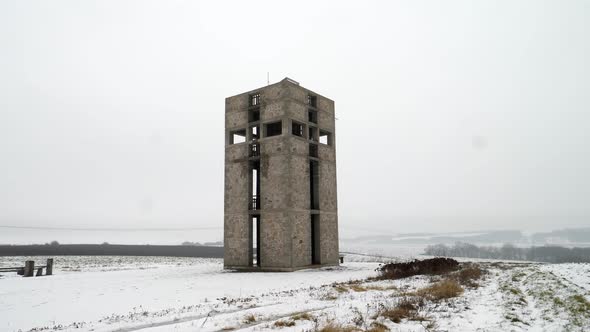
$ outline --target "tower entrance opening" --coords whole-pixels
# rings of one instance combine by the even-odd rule
[[[254,215],[251,217],[250,228],[250,235],[249,239],[250,245],[249,244],[250,252],[250,265],[252,266],[261,267],[260,250],[260,215]]]

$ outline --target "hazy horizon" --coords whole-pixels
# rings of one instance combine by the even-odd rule
[[[221,229],[142,229],[42,229],[11,227],[4,227],[0,235],[0,245],[17,245],[46,244],[56,240],[61,244],[101,244],[105,242],[112,244],[167,245],[179,245],[184,242],[197,242],[203,244],[209,242],[223,242],[223,234]],[[536,234],[548,234],[554,231],[582,230],[586,232],[590,231],[590,227],[563,229],[556,229],[546,232],[539,232],[517,229],[489,230],[484,229],[470,231],[448,232],[391,232],[387,230],[343,227],[340,231],[340,242],[349,244],[368,239],[374,239],[388,237],[392,239],[390,245],[398,246],[402,244],[394,242],[402,238],[421,237],[425,236],[434,238],[428,243],[433,244],[440,243],[440,237],[456,237],[457,241],[471,243],[482,243],[478,240],[474,241],[467,237],[487,234],[496,238],[501,238],[495,244],[515,243],[526,244],[530,237]],[[572,244],[586,246],[590,244],[583,241],[570,241],[564,237],[562,238],[552,238],[547,244],[567,245]],[[512,241],[510,236],[503,238],[497,234],[502,232],[520,232],[523,238],[518,241]],[[374,245],[387,247],[386,243],[379,242]],[[532,245],[540,245],[544,243],[528,243]]]
[[[300,2],[292,6],[270,1],[211,3],[195,1],[13,1],[0,4],[0,232],[10,232],[1,226],[103,229],[175,228],[206,232],[217,241],[223,229],[224,98],[265,85],[269,72],[271,84],[287,76],[336,101],[338,201],[341,238],[364,231],[401,233],[470,231],[510,229],[533,231],[586,227],[590,224],[590,38],[590,8],[585,1],[432,1]]]

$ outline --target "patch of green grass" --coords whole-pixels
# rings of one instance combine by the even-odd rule
[[[556,317],[567,317],[567,321],[563,326],[563,331],[577,330],[581,327],[584,328],[590,325],[590,303],[584,296],[576,293],[573,288],[560,277],[554,274],[539,270],[532,273],[527,277],[521,281],[527,290],[526,294],[534,299],[535,306],[541,311],[541,318],[547,322],[554,322]],[[511,285],[507,283],[502,286],[502,290],[506,293],[516,295],[511,289]],[[510,311],[507,315],[511,319],[515,317]]]
[[[577,294],[575,295],[570,297],[568,302],[569,302],[568,308],[572,314],[577,315],[590,316],[590,303],[584,296]]]
[[[538,297],[546,299],[550,298],[554,298],[555,297],[555,293],[551,290],[543,290],[537,294],[538,296]]]
[[[273,325],[274,327],[279,328],[288,327],[292,327],[296,325],[297,324],[293,321],[288,321],[278,320],[280,321],[276,321]]]
[[[556,297],[554,299],[553,297],[553,302],[555,306],[561,307],[565,305],[565,304],[560,298]]]
[[[385,291],[393,290],[397,290],[398,289],[396,286],[392,285],[385,286],[367,285],[369,286],[365,286],[366,290]]]
[[[359,292],[365,292],[371,290],[380,291],[395,290],[398,288],[393,285],[384,286],[372,285],[363,285],[363,280],[354,280],[356,281],[351,281],[344,283],[335,283],[331,285],[334,290],[339,293],[346,293],[350,291]],[[365,282],[370,281],[368,278]]]
[[[526,273],[525,273],[521,271],[521,272],[514,273],[512,276],[512,281],[514,282],[518,282],[522,280],[526,275]]]
[[[512,313],[505,315],[505,319],[506,319],[512,323],[515,324],[531,325],[514,314]]]
[[[361,285],[353,284],[354,285],[350,285],[349,288],[350,289],[356,292],[363,292],[367,291],[367,288]]]
[[[359,329],[359,328],[351,326],[346,326],[339,324],[337,324],[332,322],[328,324],[317,330],[319,332],[348,332],[363,331]]]
[[[325,301],[334,301],[338,299],[338,295],[333,293],[329,293],[320,297],[320,300]]]
[[[306,312],[304,313],[297,314],[291,317],[291,319],[295,321],[300,320],[306,320],[311,321],[315,318],[312,315]]]
[[[515,288],[509,288],[508,291],[512,294],[518,296],[522,295],[522,293],[519,289]]]
[[[435,301],[457,297],[461,295],[464,291],[460,284],[452,279],[447,279],[442,281],[425,288],[423,288],[417,291],[416,294],[425,298]]]
[[[348,290],[345,286],[341,285],[334,285],[333,287],[337,292],[342,293],[347,292]]]
[[[577,295],[572,296],[572,299],[576,302],[577,302],[586,306],[590,306],[590,302],[583,296],[579,294],[575,294]]]

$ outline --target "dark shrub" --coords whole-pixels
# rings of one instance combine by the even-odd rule
[[[457,270],[460,264],[456,260],[448,258],[432,258],[434,259],[418,260],[414,260],[409,262],[399,263],[391,263],[380,266],[378,269],[381,279],[397,279],[404,278],[416,275],[435,275],[442,274]]]

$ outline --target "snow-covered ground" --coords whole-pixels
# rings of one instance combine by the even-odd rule
[[[100,320],[108,321],[107,330],[119,326],[135,324],[117,323],[138,312],[160,315],[175,315],[184,308],[201,304],[222,303],[219,298],[241,298],[272,291],[299,289],[353,279],[365,278],[374,274],[377,263],[351,263],[337,269],[308,270],[291,273],[232,273],[223,271],[222,260],[216,259],[137,257],[60,257],[55,260],[56,270],[52,277],[17,278],[16,273],[5,274],[0,280],[0,331],[26,330],[35,327],[50,327],[61,324],[66,326],[77,321],[91,324]],[[22,266],[26,257],[3,259],[12,262],[1,266]],[[36,258],[36,265],[44,262],[44,258]],[[189,313],[194,314],[197,309],[192,308]],[[206,313],[209,305],[201,311]]]
[[[544,270],[552,273],[564,279],[586,291],[586,296],[590,296],[590,264],[583,264],[569,263],[567,264],[552,264],[543,266]],[[590,297],[586,298],[590,301]]]
[[[13,273],[0,276],[0,331],[58,330],[75,331],[216,331],[231,329],[249,331],[277,330],[288,331],[315,331],[329,323],[366,330],[380,323],[392,331],[476,331],[581,331],[590,324],[590,264],[571,264],[551,265],[478,262],[487,272],[477,288],[466,287],[462,295],[453,299],[438,301],[426,301],[418,310],[422,321],[404,320],[396,323],[379,315],[384,309],[394,307],[410,294],[435,282],[440,278],[418,276],[397,280],[366,280],[377,275],[375,271],[379,264],[365,257],[352,258],[364,262],[349,262],[340,267],[284,273],[236,273],[223,271],[222,260],[191,258],[115,257],[57,257],[55,275],[47,277],[22,278]],[[21,265],[25,257],[0,258],[0,266]],[[38,264],[43,262],[43,257],[36,257]]]

